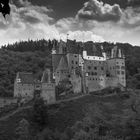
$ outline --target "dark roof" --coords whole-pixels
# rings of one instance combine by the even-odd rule
[[[85,43],[84,43],[83,47],[84,48],[82,49],[87,51],[87,55],[92,56],[102,56],[101,48],[100,47],[95,45],[92,41],[90,41]]]
[[[29,84],[33,84],[35,80],[33,74],[34,73],[32,73],[18,72],[17,77],[19,80],[20,78],[21,83],[24,83],[27,84],[25,83]]]
[[[62,56],[59,63],[57,67],[57,70],[68,70],[68,66],[67,57],[66,56]]]
[[[62,57],[62,56],[66,56],[62,54],[53,54],[52,57],[52,62],[53,70],[54,72],[57,68]]]
[[[81,49],[81,44],[83,43],[77,42],[75,41],[77,40],[67,40],[66,44],[67,46],[67,53],[79,54],[80,53],[82,48]]]
[[[46,69],[43,73],[43,75],[41,81],[41,82],[46,83],[48,83],[49,75],[47,74],[49,74],[47,70]]]

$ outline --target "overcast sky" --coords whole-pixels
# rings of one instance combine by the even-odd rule
[[[140,0],[12,0],[11,7],[11,12],[10,16],[6,16],[6,21],[1,14],[0,17],[0,45],[10,43],[12,43],[16,41],[32,39],[54,39],[52,38],[61,39],[66,39],[68,33],[69,34],[68,39],[76,39],[79,41],[86,41],[90,40],[95,41],[125,42],[135,45],[140,45]]]

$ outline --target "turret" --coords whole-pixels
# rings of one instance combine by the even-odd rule
[[[51,83],[51,74],[50,69],[46,69],[43,73],[43,75],[41,81],[43,83]]]
[[[103,48],[103,46],[101,46],[102,54],[102,55],[106,61],[107,57],[107,56]]]
[[[53,42],[52,54],[56,54],[55,44]]]

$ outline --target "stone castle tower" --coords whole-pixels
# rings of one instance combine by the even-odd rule
[[[43,73],[43,75],[41,81],[42,88],[41,91],[41,97],[44,97],[42,98],[48,102],[46,103],[52,103],[56,101],[55,96],[55,85],[51,80],[51,73],[50,69],[46,69]]]

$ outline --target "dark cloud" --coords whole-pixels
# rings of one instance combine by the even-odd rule
[[[83,5],[83,3],[87,2],[89,0],[13,0],[13,3],[17,5],[15,6],[22,6],[24,5],[20,2],[18,1],[22,1],[26,2],[26,4],[30,3],[34,5],[43,6],[47,7],[47,9],[51,8],[52,10],[53,8],[54,12],[50,13],[50,17],[51,16],[57,20],[60,19],[70,17],[74,17],[77,12]],[[118,4],[121,8],[125,9],[129,6],[133,7],[137,7],[140,6],[140,0],[99,0],[97,1],[107,3],[111,5]]]
[[[77,15],[77,16],[79,19],[90,20],[105,21],[115,21],[115,22],[120,20],[121,16],[122,16],[122,12],[119,6],[120,5],[115,4],[112,6],[108,4],[104,4],[103,2],[100,2],[96,0],[90,0],[90,1],[85,3],[83,8],[80,10],[79,11]]]
[[[63,38],[67,39],[67,32],[71,39],[78,38],[79,40],[84,39],[95,40],[101,40],[105,39],[107,41],[119,41],[123,42],[124,41],[129,42],[135,44],[140,44],[138,36],[140,32],[140,10],[138,7],[128,6],[131,2],[127,0],[94,0],[94,4],[87,0],[13,0],[13,4],[11,4],[11,15],[6,19],[7,23],[0,19],[0,36],[2,41],[1,44],[9,42],[14,42],[20,40],[27,40],[28,38],[33,39],[42,39],[40,38],[50,39],[54,38],[58,39]],[[105,2],[103,5],[102,1]],[[87,2],[84,6],[82,5]],[[80,15],[82,12],[82,16]],[[78,20],[83,19],[85,20]]]

